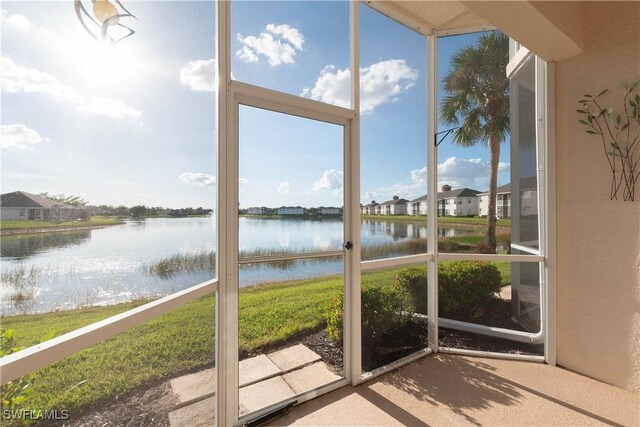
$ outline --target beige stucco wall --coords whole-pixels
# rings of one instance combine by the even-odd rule
[[[640,78],[640,2],[587,2],[584,6],[585,50],[582,54],[556,64],[556,101],[557,209],[557,358],[558,364],[583,374],[640,393],[640,190],[636,191],[636,202],[609,201],[610,174],[601,143],[597,136],[587,135],[577,120],[577,101],[585,93],[596,93],[605,88],[615,89],[616,82]],[[610,96],[604,100],[617,102],[615,108],[622,107],[617,97]]]

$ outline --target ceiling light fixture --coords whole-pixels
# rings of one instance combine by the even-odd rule
[[[126,9],[119,0],[114,0],[115,5],[108,0],[91,0],[93,17],[84,6],[82,0],[74,0],[74,6],[78,19],[84,28],[94,39],[103,41],[113,45],[134,34],[134,30],[125,25],[119,21],[123,18],[137,18]],[[109,33],[109,29],[116,26],[121,27],[129,32],[116,39]],[[99,35],[91,30],[83,15],[99,28]]]

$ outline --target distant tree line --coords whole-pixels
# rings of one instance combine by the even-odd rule
[[[44,192],[39,195],[56,201],[71,206],[86,208],[92,215],[109,216],[128,216],[136,218],[154,216],[176,217],[199,216],[206,216],[211,214],[213,210],[201,207],[193,208],[183,208],[175,209],[156,206],[157,207],[149,207],[142,205],[127,207],[123,205],[116,206],[112,205],[89,205],[88,202],[81,197],[73,195],[58,194],[56,195]]]
[[[87,206],[91,211],[93,215],[110,216],[128,216],[136,218],[155,216],[173,217],[206,216],[212,214],[212,209],[200,207],[194,208],[177,208],[179,209],[160,207],[151,207],[140,205],[129,207],[121,205],[117,206],[111,205],[100,205],[96,206]]]
[[[321,216],[321,209],[323,208],[317,207],[311,207],[309,208],[305,208],[304,216]],[[273,216],[278,215],[278,208],[274,208],[264,207],[264,211],[262,215],[265,216]],[[248,208],[238,208],[239,215],[250,215]],[[343,207],[336,207],[339,211],[339,215],[342,215],[343,211]]]

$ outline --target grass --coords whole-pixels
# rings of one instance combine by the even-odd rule
[[[61,228],[95,227],[100,226],[118,225],[124,223],[121,219],[113,217],[94,216],[87,220],[67,221],[57,222],[34,220],[4,220],[0,221],[0,229],[5,230],[28,230],[32,229]]]
[[[170,278],[179,273],[184,272],[188,272],[192,273],[206,271],[215,272],[216,256],[214,251],[207,251],[209,252],[176,254],[160,260],[147,267],[147,272],[152,275],[165,279]]]
[[[364,220],[398,221],[410,222],[426,224],[427,217],[423,215],[418,216],[402,215],[363,215],[360,217]],[[438,217],[437,221],[439,225],[446,224],[473,225],[486,225],[487,221],[486,218],[474,217]],[[510,219],[497,219],[497,226],[504,227],[508,227],[512,224]]]
[[[207,296],[190,303],[30,374],[33,394],[27,405],[30,410],[66,409],[75,415],[92,405],[115,401],[140,385],[149,384],[202,368],[214,366],[215,326],[215,296]],[[332,302],[338,295],[343,283],[341,276],[329,276],[320,278],[264,284],[260,286],[241,288],[239,294],[239,345],[242,358],[268,350],[302,335],[325,327],[325,314]],[[32,315],[11,316],[2,319],[2,327],[15,330],[16,345],[24,347],[77,329],[141,305],[148,300],[141,300],[122,304]],[[401,267],[364,273],[362,277],[362,286],[379,286],[391,283]],[[510,263],[497,263],[505,284],[510,282]]]
[[[113,400],[144,383],[174,376],[194,369],[213,365],[215,334],[215,300],[212,295],[188,304],[73,355],[31,374],[34,396],[28,405],[30,409],[67,409],[73,412],[106,399]],[[332,276],[323,278],[275,283],[241,289],[239,297],[240,320],[239,341],[241,352],[248,355],[273,347],[306,331],[313,331],[324,326],[324,314],[342,286],[342,277]],[[27,347],[44,339],[63,334],[138,306],[147,301],[139,301],[131,303],[33,315],[12,316],[3,319],[2,327],[16,330],[16,345]],[[395,271],[384,271],[363,275],[363,284],[391,283]]]

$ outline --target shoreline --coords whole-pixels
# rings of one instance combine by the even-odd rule
[[[424,225],[426,226],[427,216],[397,215],[361,215],[361,220],[371,220],[389,222],[400,222]],[[474,228],[481,227],[486,227],[486,218],[466,217],[438,217],[438,227],[444,227],[451,225],[469,226]],[[304,219],[315,220],[343,218],[342,215],[313,216],[303,215],[263,215],[241,214],[238,216],[242,218],[263,219]],[[504,229],[510,227],[510,219],[498,219],[496,227]]]
[[[90,225],[74,226],[52,227],[23,228],[3,229],[0,230],[0,237],[23,235],[29,235],[49,233],[57,233],[73,231],[79,231],[105,228],[124,224],[124,221],[111,224],[102,224]]]
[[[457,218],[453,217],[438,217],[438,227],[446,227],[450,225],[455,225],[473,227],[473,229],[481,227],[486,227],[486,218],[464,217]],[[415,224],[426,225],[427,217],[425,216],[411,216],[407,215],[406,217],[397,215],[388,216],[384,215],[361,215],[361,220],[372,220],[390,222],[403,222]],[[510,228],[510,219],[508,220],[499,219],[496,225],[497,228],[508,229]],[[485,222],[476,221],[478,218]]]

